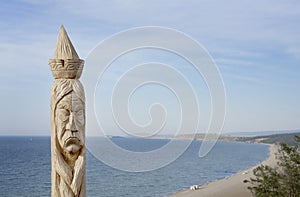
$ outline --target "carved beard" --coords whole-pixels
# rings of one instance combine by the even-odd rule
[[[83,147],[74,164],[73,168],[69,165],[68,164],[59,150],[59,146],[56,142],[57,148],[56,146],[54,156],[56,157],[54,167],[55,165],[56,178],[55,183],[56,181],[57,196],[62,197],[84,197],[86,192],[82,190],[82,187],[85,191],[85,161],[84,157],[85,153],[85,148]]]

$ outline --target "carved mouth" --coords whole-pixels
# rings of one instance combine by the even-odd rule
[[[70,137],[66,139],[65,142],[65,146],[68,146],[74,144],[79,145],[80,144],[80,140],[76,137]]]

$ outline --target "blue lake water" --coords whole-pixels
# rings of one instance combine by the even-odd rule
[[[198,153],[201,141],[194,141],[184,154],[171,164],[155,171],[135,173],[121,171],[112,168],[99,161],[89,153],[87,153],[87,196],[115,197],[118,196],[137,196],[141,197],[166,196],[195,184],[204,184],[211,181],[229,176],[241,170],[246,169],[257,164],[268,157],[268,146],[261,144],[249,144],[234,142],[218,142],[211,152],[203,158],[198,158]],[[50,137],[0,137],[0,197],[7,197],[23,196],[34,197],[50,196],[51,182],[50,175],[51,171],[50,156]],[[113,140],[121,146],[131,150],[146,151],[153,149],[165,144],[168,140],[150,139],[141,139],[117,138]]]

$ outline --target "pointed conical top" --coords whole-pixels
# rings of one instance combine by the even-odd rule
[[[62,24],[58,37],[56,47],[54,55],[54,59],[79,59],[77,52],[76,52],[74,47],[71,42],[63,25]]]

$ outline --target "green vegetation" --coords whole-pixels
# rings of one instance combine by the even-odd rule
[[[272,144],[279,143],[284,143],[293,146],[297,146],[297,142],[294,140],[294,136],[297,135],[299,135],[299,133],[290,133],[286,134],[277,134],[264,136],[246,137],[238,137],[237,140],[238,141],[253,143],[255,142]]]
[[[295,136],[295,140],[298,144],[293,146],[285,143],[281,143],[277,157],[278,159],[278,166],[273,168],[269,166],[265,165],[261,165],[254,169],[253,172],[255,177],[250,179],[251,186],[247,188],[249,188],[254,196],[261,197],[300,197],[300,151],[299,147],[300,141],[300,136]]]
[[[293,146],[297,145],[296,141],[294,139],[294,135],[299,135],[299,131],[298,133],[277,134],[259,136],[247,137],[240,137],[227,135],[223,135],[219,136],[216,134],[208,134],[202,133],[192,134],[188,134],[177,136],[176,139],[187,140],[192,140],[190,139],[199,140],[203,140],[206,138],[207,140],[211,140],[218,139],[218,141],[225,141],[230,142],[234,141],[250,143],[260,143],[275,144],[284,143]]]

